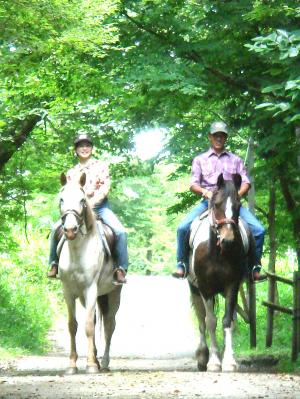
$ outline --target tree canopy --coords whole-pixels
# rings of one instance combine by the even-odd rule
[[[166,127],[169,139],[167,157],[178,165],[176,176],[189,170],[192,158],[207,147],[206,135],[210,122],[220,118],[228,123],[232,133],[230,148],[245,157],[249,136],[254,139],[256,158],[254,170],[258,207],[268,216],[269,189],[274,186],[277,198],[277,215],[293,234],[284,236],[300,255],[299,171],[300,167],[299,143],[299,59],[300,37],[299,28],[300,9],[298,1],[271,0],[185,1],[111,0],[99,1],[37,0],[9,1],[0,1],[0,21],[3,28],[0,35],[1,71],[0,169],[2,173],[1,201],[7,217],[19,215],[23,212],[22,201],[35,191],[54,191],[57,187],[53,182],[59,172],[72,164],[72,140],[76,131],[85,130],[92,134],[102,153],[122,155],[129,161],[132,139],[136,131],[151,126]],[[115,166],[114,173],[124,175],[132,173],[126,162],[123,167]]]

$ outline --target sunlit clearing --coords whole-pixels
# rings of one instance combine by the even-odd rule
[[[164,143],[166,132],[166,130],[157,128],[158,129],[151,129],[141,132],[135,136],[135,153],[141,160],[145,160],[150,159],[154,157],[162,150]]]

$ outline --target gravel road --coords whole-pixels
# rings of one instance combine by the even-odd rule
[[[77,338],[79,353],[79,373],[74,376],[64,376],[64,370],[68,365],[68,353],[69,343],[65,317],[59,317],[49,337],[53,342],[53,351],[46,356],[38,356],[23,357],[11,362],[0,362],[0,398],[65,398],[112,398],[116,399],[127,398],[155,399],[178,398],[300,398],[300,375],[250,372],[242,367],[238,373],[198,373],[193,355],[197,344],[197,335],[192,323],[187,283],[167,277],[141,276],[129,276],[128,283],[123,289],[121,306],[117,318],[117,327],[112,341],[110,371],[96,375],[85,375],[85,338],[82,320],[82,309],[78,308],[79,329]],[[97,345],[101,354],[101,346],[98,339]]]

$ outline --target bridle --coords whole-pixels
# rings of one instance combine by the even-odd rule
[[[61,215],[62,224],[64,227],[65,220],[68,215],[70,215],[70,214],[75,216],[78,226],[81,227],[84,221],[84,219],[86,206],[85,204],[83,210],[82,214],[79,214],[76,210],[72,209],[70,209],[66,211]]]
[[[82,203],[83,209],[81,214],[74,209],[70,209],[66,210],[63,214],[61,214],[62,227],[64,228],[65,221],[67,216],[69,215],[73,215],[75,218],[80,232],[81,230],[81,228],[84,224],[86,217],[87,204],[85,198],[83,198]],[[83,193],[85,193],[83,189],[81,188],[80,188]]]
[[[236,221],[232,218],[225,218],[217,219],[213,208],[211,208],[211,226],[215,232],[217,237],[217,246],[220,246],[220,228],[225,225],[227,224],[229,225],[236,226],[237,225]]]

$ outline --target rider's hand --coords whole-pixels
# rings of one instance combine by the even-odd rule
[[[208,200],[210,200],[212,198],[213,194],[211,191],[207,190],[205,190],[202,195],[203,197],[204,198]]]

